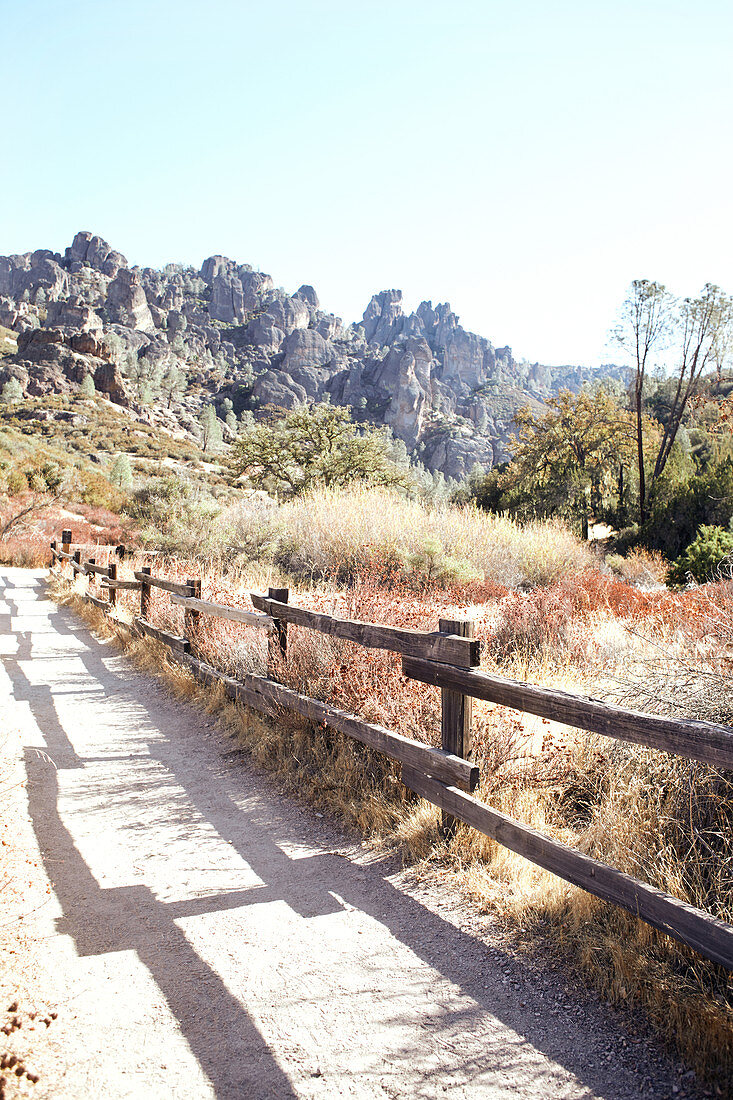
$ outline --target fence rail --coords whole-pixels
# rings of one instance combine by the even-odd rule
[[[708,722],[659,716],[627,709],[552,689],[532,685],[473,670],[458,669],[447,664],[403,657],[403,672],[406,676],[430,684],[469,694],[474,698],[485,700],[616,739],[634,743],[680,755],[719,767],[733,769],[733,728]]]
[[[267,596],[249,594],[257,613],[202,599],[200,578],[188,578],[185,583],[152,577],[150,567],[134,573],[135,581],[117,580],[115,562],[104,569],[90,559],[83,567],[79,550],[71,554],[71,532],[63,531],[61,550],[51,543],[52,565],[69,563],[75,574],[86,572],[91,583],[101,576],[101,587],[109,593],[107,602],[87,592],[87,600],[111,612],[118,591],[140,591],[140,616],[134,619],[132,631],[158,640],[202,682],[220,685],[231,699],[274,718],[285,709],[352,738],[400,762],[404,785],[442,810],[444,831],[449,836],[460,820],[546,870],[604,900],[625,909],[716,963],[733,971],[733,927],[703,911],[536,831],[473,797],[480,773],[471,760],[471,699],[482,699],[610,737],[659,749],[724,768],[733,768],[733,729],[717,724],[645,714],[551,689],[502,678],[478,670],[480,651],[470,620],[441,620],[438,632],[424,632],[344,619],[291,605],[287,589],[270,589]],[[441,749],[401,735],[286,687],[275,678],[282,658],[287,653],[288,624],[401,654],[403,675],[442,689]],[[261,628],[268,634],[269,676],[249,674],[238,680],[201,661],[194,652],[197,622],[202,614]],[[186,634],[180,637],[149,622],[151,586],[169,592],[172,603],[184,609]]]
[[[444,661],[449,664],[464,667],[478,666],[480,658],[480,643],[476,640],[459,637],[449,633],[425,632],[337,618],[330,615],[301,608],[251,593],[252,605],[276,619],[322,633],[352,641],[368,648],[377,648],[412,656]]]
[[[181,606],[186,610],[192,610],[210,616],[243,623],[252,626],[272,630],[274,626],[274,619],[269,615],[257,613],[192,597],[171,594],[171,603]]]

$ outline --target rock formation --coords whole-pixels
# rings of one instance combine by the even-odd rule
[[[514,360],[512,351],[464,329],[448,303],[422,302],[414,313],[405,314],[399,289],[384,290],[372,297],[359,323],[345,326],[341,319],[322,310],[314,287],[304,284],[291,295],[275,287],[270,276],[220,255],[207,257],[199,269],[170,264],[161,270],[133,267],[100,236],[79,231],[63,255],[46,250],[0,257],[0,324],[18,333],[17,354],[0,359],[0,387],[10,376],[18,379],[29,397],[74,390],[89,373],[99,393],[167,426],[193,424],[203,404],[231,401],[237,414],[250,410],[256,417],[271,408],[289,409],[302,402],[326,400],[351,406],[358,420],[388,427],[428,469],[462,480],[476,464],[487,467],[507,458],[514,412],[523,404],[540,403],[564,386],[576,391],[600,373],[581,367],[556,368]],[[173,369],[186,378],[186,388],[165,385]],[[618,368],[605,371],[623,377]]]

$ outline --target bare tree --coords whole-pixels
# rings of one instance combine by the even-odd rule
[[[674,299],[663,284],[651,280],[641,279],[632,282],[629,292],[621,308],[618,324],[612,333],[612,340],[630,357],[633,373],[633,400],[636,423],[636,443],[639,484],[639,512],[641,524],[645,523],[647,512],[647,498],[644,451],[643,446],[643,402],[644,386],[650,371],[654,365],[656,356],[664,350],[672,330]]]
[[[676,382],[652,473],[652,488],[663,472],[673,446],[688,404],[705,369],[713,365],[717,367],[725,357],[730,339],[731,313],[731,298],[713,284],[706,284],[699,298],[686,298],[679,303],[675,320],[677,357],[674,374]]]

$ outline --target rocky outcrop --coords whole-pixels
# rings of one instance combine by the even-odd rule
[[[94,372],[94,382],[96,390],[117,404],[127,407],[129,403],[129,398],[122,374],[117,364],[110,362],[100,362]]]
[[[402,331],[405,319],[401,304],[402,298],[402,291],[393,289],[383,291],[373,296],[364,312],[362,322],[365,335],[368,342],[386,345],[392,344]]]
[[[277,408],[291,409],[305,402],[308,396],[307,391],[292,379],[275,370],[267,370],[257,376],[253,388],[254,396],[261,407],[273,406]]]
[[[216,274],[213,279],[209,309],[209,313],[212,319],[228,323],[233,323],[243,321],[245,316],[244,289],[241,281],[236,274],[225,271]]]
[[[115,278],[120,269],[128,267],[126,258],[120,253],[112,249],[109,244],[100,237],[92,234],[87,231],[81,231],[76,234],[70,247],[66,249],[65,257],[67,265],[72,272],[80,269],[77,265],[87,265],[92,268],[111,278]]]
[[[265,353],[278,353],[286,336],[285,331],[275,325],[272,317],[269,313],[265,313],[251,322],[247,329],[247,336],[252,345]]]
[[[378,375],[377,383],[390,399],[385,411],[384,420],[392,429],[397,437],[402,439],[412,449],[421,438],[431,404],[431,372],[433,364],[433,357],[429,346],[423,338],[412,337],[391,349]]]
[[[139,273],[123,267],[109,285],[106,303],[107,310],[112,320],[125,327],[153,334],[156,330]]]
[[[206,258],[200,270],[200,277],[211,287],[211,292],[208,311],[211,318],[229,324],[242,322],[248,313],[258,308],[261,296],[272,289],[272,281],[269,275],[254,271],[246,266],[237,266],[232,260],[219,255]]]
[[[198,269],[173,263],[160,270],[130,268],[124,256],[98,236],[83,230],[62,255],[44,249],[0,258],[0,323],[18,334],[17,353],[0,359],[0,382],[15,376],[29,395],[71,391],[91,372],[98,392],[142,417],[136,404],[141,376],[156,387],[172,366],[188,379],[188,390],[148,407],[144,414],[166,429],[194,430],[202,405],[232,400],[236,411],[292,408],[300,403],[327,399],[350,406],[361,421],[387,426],[423,464],[456,479],[464,478],[477,463],[487,467],[508,457],[515,410],[530,401],[539,404],[564,386],[576,390],[599,374],[582,367],[557,368],[517,361],[508,347],[494,347],[489,340],[463,328],[449,304],[425,301],[407,315],[399,289],[384,290],[372,296],[359,324],[345,326],[339,317],[322,310],[314,287],[304,283],[292,295],[274,287],[270,276],[219,254],[208,257]],[[620,368],[605,368],[604,374],[624,377]]]
[[[104,328],[102,320],[93,309],[76,298],[69,299],[57,301],[48,306],[45,324],[50,327],[70,328],[81,333],[100,331]]]
[[[307,329],[310,322],[310,312],[307,305],[301,300],[295,296],[291,297],[283,296],[282,298],[278,297],[271,301],[264,316],[271,318],[271,322],[275,327],[280,329],[287,335],[299,329]]]
[[[74,343],[81,336],[61,329],[46,329],[40,328],[19,334],[17,355],[1,361],[0,384],[11,375],[18,378],[28,396],[39,397],[50,393],[76,391],[87,374],[95,375],[98,368],[106,364],[97,357],[75,349]]]
[[[293,297],[297,298],[304,302],[314,311],[319,310],[319,300],[315,290],[311,285],[302,285],[296,292]]]
[[[313,329],[297,329],[288,336],[284,343],[284,357],[281,368],[285,373],[295,376],[298,371],[313,367],[325,367],[333,362],[335,358],[335,351],[333,345]]]
[[[22,300],[38,303],[53,301],[69,292],[69,278],[67,273],[58,262],[59,257],[47,250],[39,250],[29,254],[0,257],[0,295],[13,297],[17,302]]]
[[[24,255],[12,255],[0,257],[0,295],[14,298],[20,298],[23,274],[29,267],[29,257]]]
[[[37,307],[23,301],[17,302],[9,297],[0,297],[0,325],[17,332],[39,327],[40,321]]]

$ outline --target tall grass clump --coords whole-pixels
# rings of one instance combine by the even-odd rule
[[[559,523],[539,521],[525,524],[486,513],[471,506],[434,506],[387,489],[358,486],[346,488],[320,488],[287,502],[273,511],[228,516],[230,536],[249,555],[271,557],[283,570],[296,577],[327,577],[347,582],[365,569],[381,569],[386,577],[397,574],[419,585],[432,582],[443,584],[484,578],[512,588],[518,584],[545,585],[568,573],[589,568],[593,560],[590,549]]]

